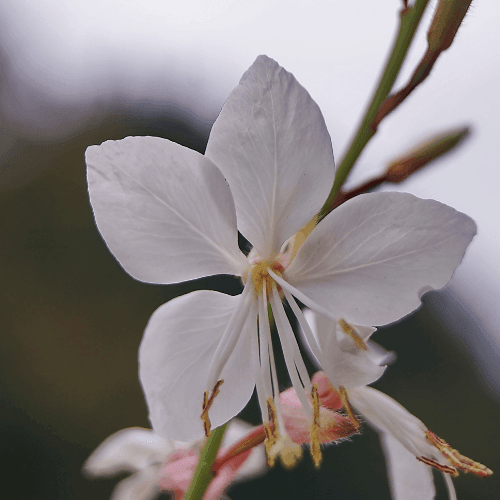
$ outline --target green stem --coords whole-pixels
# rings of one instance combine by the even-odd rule
[[[391,53],[370,104],[356,134],[349,147],[338,169],[332,189],[325,203],[320,212],[320,218],[325,216],[333,205],[333,200],[345,181],[348,175],[367,143],[376,134],[376,129],[373,125],[378,110],[389,94],[397,77],[424,11],[429,0],[416,0],[412,7],[404,8],[400,15],[400,25],[398,34]]]
[[[211,469],[214,462],[226,428],[228,424],[227,423],[212,430],[211,434],[207,439],[203,448],[200,453],[200,457],[194,474],[186,494],[183,500],[201,500],[214,476]]]

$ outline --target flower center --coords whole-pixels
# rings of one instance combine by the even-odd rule
[[[269,268],[281,277],[285,267],[277,261],[253,259],[242,277],[244,284],[250,278],[252,281],[256,297],[262,295],[265,282],[267,292],[269,293],[272,287],[273,279],[269,274],[267,270]]]

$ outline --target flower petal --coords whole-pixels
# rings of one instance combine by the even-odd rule
[[[448,282],[476,231],[476,224],[468,216],[433,200],[422,200],[406,193],[376,193],[361,195],[343,204],[326,217],[311,233],[302,246],[284,276],[287,281],[314,302],[330,310],[334,316],[341,317],[351,323],[362,325],[383,325],[394,321],[409,313],[420,305],[420,296],[428,290],[441,288]]]
[[[94,450],[85,463],[83,467],[84,472],[94,476],[107,476],[126,471],[134,472],[145,468],[153,463],[160,463],[176,448],[183,445],[183,443],[163,439],[155,434],[152,430],[134,427],[123,429],[113,434],[106,439]]]
[[[388,473],[392,496],[392,500],[433,500],[435,497],[435,492],[432,468],[416,460],[414,455],[407,450],[395,437],[388,433],[381,432],[380,436],[386,459]]]
[[[124,479],[119,482],[113,491],[110,500],[153,500],[159,496],[160,490],[158,483],[160,469],[159,465],[154,467],[149,467],[138,472],[129,477]]]
[[[98,146],[88,147],[86,154],[90,197],[97,225],[108,246],[123,267],[138,280],[155,283],[173,283],[215,274],[239,274],[245,263],[244,255],[238,250],[235,210],[231,192],[222,174],[210,160],[202,155],[165,139],[150,137],[128,137],[119,141],[108,141]]]
[[[170,301],[156,310],[146,328],[139,352],[139,374],[148,405],[154,431],[161,436],[189,441],[201,438],[204,434],[201,417],[203,397],[213,356],[234,310],[243,306],[240,296],[231,296],[211,291],[196,291]],[[224,381],[209,412],[210,419],[214,427],[221,425],[237,414],[250,399],[255,383],[252,372],[251,348],[250,341],[252,328],[256,328],[256,317],[248,317],[234,349],[220,375]]]
[[[254,246],[261,258],[270,258],[277,254],[282,244],[305,225],[320,209],[328,194],[334,180],[334,165],[331,141],[321,112],[306,90],[296,81],[295,77],[266,56],[259,56],[243,76],[239,84],[230,95],[212,129],[206,151],[206,156],[213,160],[221,170],[229,183],[235,200],[239,230]]]
[[[376,428],[376,430],[392,434],[406,449],[416,457],[420,457],[425,456],[434,458],[436,454],[435,450],[427,440],[425,435],[426,429],[425,425],[417,418],[396,401],[385,394],[377,390],[370,387],[359,387],[348,392],[350,402],[369,424]]]

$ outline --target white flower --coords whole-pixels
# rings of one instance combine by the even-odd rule
[[[83,471],[87,474],[93,476],[112,476],[124,472],[130,472],[131,476],[119,482],[111,495],[112,500],[148,500],[156,498],[160,492],[158,481],[161,476],[161,470],[168,456],[177,449],[188,448],[190,444],[177,441],[166,440],[156,435],[152,430],[140,428],[125,428],[111,435],[96,448],[84,464]]]
[[[313,376],[313,381],[319,385],[321,402],[327,406],[328,399],[334,398],[338,393],[329,383],[327,378],[328,372],[338,380],[341,388],[341,395],[347,412],[358,423],[354,410],[379,432],[386,457],[393,500],[434,500],[435,491],[431,466],[443,472],[450,500],[457,500],[450,475],[456,476],[459,470],[473,473],[484,478],[492,473],[488,468],[465,457],[432,432],[416,417],[394,400],[380,391],[366,386],[379,378],[385,370],[383,366],[391,355],[368,339],[374,330],[353,325],[348,325],[323,318],[308,310],[304,314],[313,335],[321,347],[323,358],[331,361],[322,364],[326,374],[319,372]],[[331,337],[336,337],[338,342],[332,344]]]
[[[267,56],[259,56],[229,97],[212,129],[205,156],[161,138],[131,137],[87,149],[89,191],[97,225],[113,254],[130,274],[140,280],[153,283],[173,283],[216,274],[240,275],[245,285],[241,296],[231,296],[212,291],[197,291],[175,299],[160,307],[149,320],[139,352],[140,376],[154,429],[159,435],[188,441],[202,436],[202,404],[205,429],[223,424],[239,412],[247,403],[256,385],[264,422],[268,422],[268,409],[274,414],[277,430],[284,433],[267,310],[270,301],[291,380],[311,422],[314,414],[307,396],[313,390],[279,295],[283,293],[301,324],[306,322],[293,296],[324,316],[363,325],[380,325],[395,321],[419,306],[421,293],[446,285],[476,231],[472,219],[438,202],[398,193],[366,194],[349,201],[332,212],[314,228],[290,264],[286,242],[318,213],[333,183],[334,165],[330,137],[318,106],[295,78]],[[237,246],[237,229],[254,245],[247,259]]]
[[[173,461],[182,459],[175,454],[180,450],[194,450],[199,451],[202,441],[187,443],[179,441],[166,440],[155,434],[152,430],[140,428],[125,428],[111,435],[94,450],[83,466],[83,471],[90,476],[112,476],[124,472],[130,472],[131,476],[120,481],[115,488],[111,496],[111,500],[151,500],[157,497],[161,491],[160,483],[169,480],[165,476],[165,467]],[[262,446],[253,449],[249,456],[238,469],[236,481],[249,479],[262,472],[265,466],[265,461]],[[236,419],[231,421],[227,428],[220,449],[227,447],[241,438],[251,430],[252,426],[240,420]],[[185,475],[190,476],[192,472],[186,471]],[[185,480],[189,485],[189,476]],[[175,477],[174,482],[179,479]]]

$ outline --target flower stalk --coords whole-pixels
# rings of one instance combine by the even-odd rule
[[[378,122],[375,126],[375,119],[381,106],[389,94],[399,73],[424,11],[429,0],[417,0],[412,7],[406,6],[401,10],[399,31],[380,81],[359,127],[338,169],[333,186],[327,199],[320,212],[320,219],[327,215],[331,209],[333,200],[340,189],[363,150],[372,137],[376,134]]]
[[[461,24],[467,12],[472,0],[441,0],[438,4],[432,23],[427,34],[428,46],[427,50],[406,86],[386,99],[380,108],[374,122],[376,126],[390,113],[400,105],[429,75],[437,60],[441,53],[450,47]]]
[[[198,500],[202,498],[214,476],[212,469],[212,464],[213,464],[226,429],[228,424],[226,423],[212,430],[209,437],[207,439],[203,448],[200,453],[200,458],[188,490],[183,500]]]

